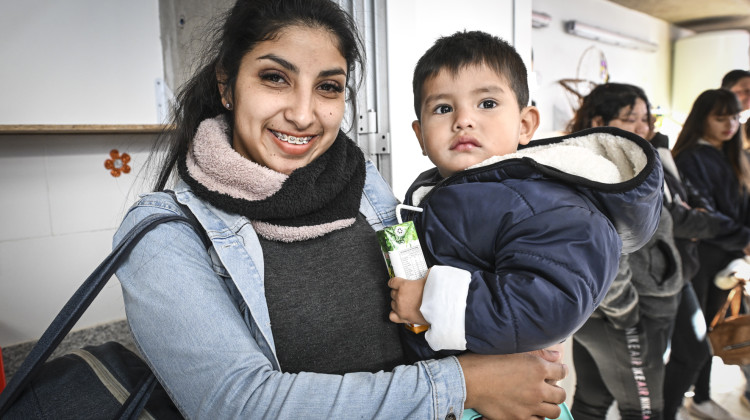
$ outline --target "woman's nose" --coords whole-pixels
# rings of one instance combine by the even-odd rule
[[[640,136],[645,138],[648,134],[650,130],[650,125],[647,123],[639,123],[636,127],[636,131],[635,133]]]
[[[289,98],[290,102],[287,107],[285,113],[285,118],[289,121],[293,123],[298,130],[303,130],[309,127],[314,122],[314,100],[311,94],[301,92]]]

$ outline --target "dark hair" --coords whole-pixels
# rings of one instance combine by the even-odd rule
[[[437,75],[441,70],[446,69],[454,75],[467,66],[483,64],[487,66],[507,80],[516,97],[520,110],[528,105],[529,95],[527,80],[527,71],[522,59],[513,46],[500,38],[481,31],[465,31],[439,38],[420,58],[414,70],[413,82],[414,107],[417,119],[421,119],[422,89],[426,80]]]
[[[165,152],[159,163],[159,174],[154,187],[155,191],[163,190],[173,173],[179,156],[184,153],[194,136],[198,126],[202,121],[222,114],[226,115],[230,127],[233,127],[233,113],[224,108],[217,84],[217,70],[226,75],[226,97],[231,98],[242,58],[259,43],[274,39],[284,29],[291,26],[299,26],[329,30],[338,41],[337,47],[347,62],[347,100],[354,111],[356,99],[356,87],[360,85],[361,73],[355,70],[363,68],[362,44],[351,16],[331,0],[238,0],[230,10],[215,23],[215,29],[211,30],[212,40],[204,53],[202,64],[197,72],[179,89],[172,111],[171,121],[173,128],[162,134],[151,157],[161,150]],[[358,80],[353,81],[351,76],[359,73]]]
[[[741,113],[741,107],[735,94],[725,89],[716,89],[703,91],[695,101],[672,150],[672,154],[676,157],[684,151],[696,148],[700,139],[705,135],[706,121],[710,114],[721,116],[734,115]],[[739,128],[732,138],[722,144],[722,149],[729,162],[741,186],[745,183],[746,178],[743,160],[742,140]]]
[[[650,115],[650,104],[644,91],[639,87],[633,85],[620,83],[606,83],[597,86],[583,98],[580,106],[576,112],[568,127],[568,131],[572,133],[588,128],[592,127],[592,122],[594,118],[598,117],[602,118],[604,125],[608,125],[611,121],[619,116],[621,109],[634,106],[637,99],[641,99],[645,102],[647,109],[647,114]]]
[[[740,69],[736,69],[729,72],[722,78],[721,87],[723,89],[730,89],[742,79],[750,77],[750,71]]]

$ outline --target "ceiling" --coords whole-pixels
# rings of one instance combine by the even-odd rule
[[[699,32],[735,29],[742,29],[750,31],[750,0],[609,0],[631,9],[639,11],[674,24],[681,27]]]

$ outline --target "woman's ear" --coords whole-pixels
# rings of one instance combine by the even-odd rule
[[[420,122],[418,120],[414,120],[412,124],[412,128],[419,143],[422,150],[422,154],[426,156],[428,156],[427,155],[424,142],[422,135]]]
[[[591,127],[604,127],[605,125],[602,117],[601,116],[597,116],[591,119]]]
[[[216,72],[217,85],[224,107],[231,110],[233,106],[233,102],[230,94],[231,90],[228,89],[227,80],[227,76],[223,69],[217,67]]]
[[[540,123],[540,115],[538,109],[534,106],[527,106],[521,110],[519,136],[519,144],[524,145],[528,144],[531,140]]]

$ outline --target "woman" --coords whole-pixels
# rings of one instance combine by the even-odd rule
[[[621,257],[618,275],[608,293],[595,313],[574,336],[573,357],[577,380],[572,413],[577,420],[604,418],[612,402],[616,400],[622,419],[671,419],[676,414],[665,405],[664,400],[670,389],[664,385],[665,375],[664,354],[668,351],[672,328],[679,307],[687,320],[699,311],[692,289],[684,286],[684,276],[691,276],[692,264],[682,265],[682,255],[689,255],[690,245],[695,238],[704,238],[708,233],[706,226],[717,226],[725,222],[705,212],[690,208],[686,203],[694,201],[682,185],[669,155],[660,152],[665,170],[665,186],[664,207],[657,231],[649,243],[636,252]],[[629,84],[609,83],[595,87],[585,98],[570,126],[572,131],[599,126],[617,127],[650,139],[653,133],[649,102],[642,89]],[[685,351],[693,352],[699,364],[708,356],[708,346],[704,339],[685,337]]]
[[[230,11],[206,62],[178,95],[174,121],[176,130],[168,134],[163,163],[155,190],[164,190],[177,172],[176,196],[201,222],[212,242],[209,253],[187,226],[164,224],[146,236],[117,274],[123,288],[127,315],[138,347],[183,414],[191,418],[456,418],[467,404],[493,417],[558,417],[566,393],[553,382],[564,378],[567,367],[530,355],[494,356],[464,355],[404,366],[397,325],[389,322],[388,276],[373,230],[393,223],[396,201],[387,185],[353,142],[340,131],[346,100],[355,98],[350,78],[360,61],[359,44],[350,17],[329,0],[239,0]],[[182,211],[167,193],[145,195],[128,213],[114,239],[118,243],[134,224],[151,214]]]
[[[735,94],[728,90],[719,89],[704,91],[695,101],[672,151],[679,170],[698,190],[707,200],[710,207],[731,219],[734,235],[713,242],[703,241],[699,245],[700,268],[692,282],[706,317],[709,322],[726,299],[728,291],[717,288],[714,284],[714,276],[731,261],[749,253],[748,240],[750,233],[748,226],[750,213],[748,209],[749,202],[748,189],[750,177],[743,154],[739,119],[740,105]],[[704,364],[694,388],[695,396],[688,403],[688,412],[719,419],[723,410],[710,397],[711,359]]]

